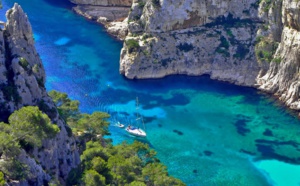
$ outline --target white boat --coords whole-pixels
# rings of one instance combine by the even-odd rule
[[[140,137],[146,137],[146,132],[143,130],[139,128],[134,127],[129,125],[125,130],[132,135]]]
[[[136,98],[136,126],[134,126],[128,125],[125,130],[130,134],[136,136],[141,137],[145,137],[147,136],[145,130],[145,126],[143,120],[143,119],[140,115],[139,117],[138,109],[139,111],[138,98]],[[139,123],[140,119],[143,126],[144,130],[139,127],[140,121]]]
[[[124,128],[125,126],[126,125],[119,123],[121,122],[117,122],[115,125],[120,128]]]

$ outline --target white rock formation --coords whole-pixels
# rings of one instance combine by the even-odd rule
[[[282,1],[276,1],[277,4],[273,4],[271,9],[263,17],[271,17],[274,11],[279,7],[281,17],[278,16],[278,18],[269,23],[271,26],[271,28],[278,28],[277,24],[278,25],[283,25],[281,31],[281,37],[278,38],[280,43],[274,58],[281,59],[275,63],[275,59],[271,64],[270,67],[266,74],[262,77],[258,78],[258,84],[260,89],[267,91],[274,94],[279,97],[279,99],[286,103],[286,105],[295,110],[300,110],[300,57],[300,12],[299,8],[300,6],[300,2],[295,0],[284,0]]]
[[[29,181],[33,181],[37,185],[42,185],[52,179],[58,180],[63,184],[70,170],[78,165],[80,161],[75,139],[67,132],[68,128],[64,122],[60,119],[55,106],[52,100],[48,95],[44,86],[45,80],[45,72],[40,58],[34,46],[33,34],[31,26],[26,15],[18,4],[14,4],[13,8],[6,12],[7,20],[4,30],[0,32],[0,56],[0,117],[2,121],[7,119],[12,112],[26,105],[38,105],[42,111],[48,114],[52,121],[60,127],[60,133],[53,139],[44,140],[42,147],[34,150],[34,159],[26,155],[24,151],[20,156],[22,162],[28,163],[32,174],[30,176]],[[26,180],[21,182],[14,182],[14,185],[29,185]]]
[[[209,74],[212,78],[231,82],[239,85],[252,86],[255,84],[255,78],[260,70],[260,66],[256,61],[254,53],[254,44],[259,23],[257,10],[254,5],[256,0],[245,1],[235,0],[230,1],[216,0],[202,0],[198,1],[184,0],[179,1],[167,0],[153,1],[147,0],[142,1],[133,1],[132,10],[129,16],[129,33],[127,37],[121,53],[120,68],[120,72],[130,79],[135,78],[158,78],[173,74],[179,74],[196,75]],[[132,49],[129,43],[134,39],[140,46]],[[143,1],[144,6],[140,6]]]

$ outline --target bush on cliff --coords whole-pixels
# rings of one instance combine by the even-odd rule
[[[0,186],[4,186],[5,182],[4,177],[4,175],[1,171],[0,174]]]
[[[129,39],[125,41],[126,45],[127,45],[128,51],[129,53],[136,52],[140,47],[138,41],[137,41],[133,39]]]
[[[27,165],[19,162],[17,158],[21,151],[20,149],[29,150],[25,148],[36,146],[39,147],[42,145],[42,141],[47,138],[53,138],[59,131],[58,126],[51,123],[51,121],[48,116],[40,111],[37,107],[31,106],[27,106],[20,109],[12,113],[8,119],[9,123],[8,124],[1,122],[0,125],[0,158],[3,158],[5,161],[0,162],[0,170],[7,176],[11,179],[17,179],[15,180],[25,179],[27,176]]]

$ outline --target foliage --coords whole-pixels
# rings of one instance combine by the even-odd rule
[[[109,114],[101,112],[95,112],[90,115],[91,114],[82,114],[82,116],[78,121],[77,128],[87,132],[88,133],[93,135],[94,136],[98,134],[102,135],[102,136],[110,134],[108,130],[109,122],[105,120],[107,119],[111,116]]]
[[[168,176],[165,166],[161,165],[156,157],[155,158],[156,153],[154,150],[150,149],[148,145],[137,141],[131,144],[124,142],[122,144],[114,146],[107,140],[101,137],[109,134],[108,128],[109,124],[107,120],[110,116],[109,114],[101,112],[95,112],[91,114],[80,114],[78,110],[78,105],[73,109],[75,107],[69,107],[71,101],[66,94],[57,92],[56,91],[50,93],[59,109],[64,104],[64,111],[67,122],[73,130],[83,131],[83,135],[78,138],[87,143],[83,146],[85,149],[80,157],[81,161],[80,165],[76,169],[72,169],[69,174],[67,180],[67,185],[139,185],[139,186],[155,184],[160,185],[184,185],[182,182],[174,178]],[[151,164],[154,171],[152,171],[150,176],[148,174],[149,164]],[[158,181],[153,181],[154,178],[158,178]],[[100,134],[100,137],[95,137]],[[163,174],[160,176],[157,174]]]
[[[268,12],[271,7],[272,3],[272,0],[264,0],[264,4],[263,8],[264,12]]]
[[[11,114],[8,120],[10,124],[0,123],[0,130],[1,128],[0,137],[0,152],[4,153],[5,156],[14,157],[18,155],[20,147],[20,141],[26,142],[36,146],[40,146],[42,144],[42,140],[46,138],[52,138],[59,132],[59,128],[55,125],[52,124],[48,116],[40,111],[38,107],[28,106],[20,109]]]
[[[21,147],[37,146],[41,146],[43,139],[48,138],[52,138],[59,132],[59,128],[51,123],[51,121],[47,115],[43,113],[36,107],[30,106],[26,106],[28,107],[23,107],[19,110],[11,114],[8,120],[9,124],[4,123],[0,123],[0,156],[4,155],[5,161],[1,162],[0,169],[5,174],[11,179],[18,179],[16,180],[25,179],[28,175],[28,166],[22,163],[17,160],[17,156],[19,155]]]
[[[76,168],[74,168],[70,171],[66,180],[66,185],[77,185],[75,184],[80,183],[81,178],[82,174],[82,171],[80,166]]]
[[[78,115],[79,117],[79,101],[76,100],[72,101],[68,96],[66,93],[63,93],[53,90],[48,93],[49,95],[53,100],[57,107],[59,113],[62,118],[63,118],[66,122],[68,118],[76,118]]]
[[[134,186],[157,185],[165,186],[174,185],[185,185],[180,181],[171,177],[169,177],[165,166],[159,163],[154,150],[150,149],[148,145],[137,141],[131,144],[124,143],[114,146],[107,143],[105,147],[97,141],[89,141],[86,145],[86,149],[81,156],[81,165],[78,167],[82,168],[81,172],[84,172],[82,176],[77,175],[76,177],[82,177],[82,179],[72,184],[83,185],[130,185]],[[74,170],[71,175],[69,173],[69,178],[73,177],[73,182],[75,178]]]
[[[271,40],[268,37],[258,36],[256,39],[255,51],[256,57],[258,61],[259,62],[263,62],[263,61],[267,62],[271,62],[273,59],[275,53],[278,47],[278,43]],[[281,60],[282,59],[278,60],[276,58],[275,62],[280,62]]]
[[[29,63],[28,62],[24,57],[20,57],[19,60],[19,65],[20,65],[24,68],[22,69],[28,70]]]
[[[138,41],[137,41],[133,39],[129,39],[125,41],[126,45],[127,45],[128,51],[129,53],[136,52],[140,47]]]
[[[9,118],[10,136],[14,136],[14,140],[24,140],[33,144],[37,146],[41,146],[42,142],[43,139],[48,138],[53,138],[59,131],[59,129],[57,125],[53,125],[50,120],[48,116],[40,111],[38,107],[34,106],[26,106],[28,107],[23,107],[19,110],[15,111]]]
[[[4,186],[5,182],[4,175],[1,171],[0,173],[0,186]]]
[[[66,129],[68,133],[68,136],[72,136],[72,132],[77,132],[84,133],[85,140],[90,140],[100,135],[102,136],[110,134],[108,130],[109,123],[107,120],[110,116],[109,114],[102,112],[95,112],[91,114],[81,114],[79,111],[79,101],[70,99],[67,94],[53,90],[48,93],[52,98],[57,107],[58,111],[60,115],[67,123]]]
[[[18,180],[22,180],[28,177],[29,171],[29,169],[27,165],[21,162],[14,158],[15,159],[13,159],[9,161],[4,161],[0,163],[0,168],[3,173],[11,179]]]
[[[107,185],[105,183],[105,177],[104,177],[97,172],[98,171],[93,170],[89,170],[85,172],[84,175],[83,179],[84,185],[89,186],[103,186]]]

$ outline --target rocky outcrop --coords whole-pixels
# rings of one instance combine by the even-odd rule
[[[238,85],[253,86],[276,95],[292,109],[300,110],[299,88],[300,89],[299,73],[300,65],[299,53],[300,35],[299,12],[300,2],[296,0],[263,0],[259,1],[253,0],[248,1],[230,0],[202,0],[198,1],[186,0],[175,1],[171,0],[134,0],[132,10],[128,17],[128,27],[129,33],[125,40],[120,59],[120,72],[130,79],[139,78],[158,78],[173,74],[179,74],[196,75],[209,74],[212,78],[231,82]]]
[[[73,3],[78,5],[72,9],[76,12],[76,13],[85,17],[88,19],[96,21],[99,23],[103,24],[107,29],[110,34],[122,40],[124,39],[127,34],[127,18],[125,21],[125,19],[128,15],[132,2],[132,0],[107,0],[103,1],[91,0],[69,0]]]
[[[255,78],[258,74],[261,67],[255,59],[254,44],[256,40],[256,33],[261,22],[258,16],[258,12],[255,6],[256,0],[244,1],[234,0],[230,1],[216,0],[206,0],[196,1],[188,0],[174,1],[170,0],[154,1],[140,1],[133,1],[132,10],[129,16],[129,33],[126,38],[124,46],[121,53],[120,68],[120,72],[130,79],[137,78],[158,78],[173,74],[179,74],[196,75],[209,74],[212,78],[231,82],[240,85],[253,86],[255,82]]]
[[[268,22],[269,29],[268,30],[271,34],[269,35],[277,35],[271,33],[276,33],[273,28],[278,28],[278,32],[281,31],[279,35],[281,35],[273,40],[280,42],[273,58],[269,68],[267,72],[264,76],[258,78],[258,84],[259,88],[266,91],[274,94],[277,96],[291,108],[299,111],[300,109],[300,63],[300,24],[299,26],[300,9],[299,11],[300,2],[295,0],[284,0],[282,1],[276,1],[269,5],[271,8],[266,11],[262,18],[266,19],[270,17],[273,17],[272,21]],[[276,10],[281,13],[277,16],[273,16]],[[265,7],[261,6],[262,10]],[[274,17],[277,18],[274,21]]]
[[[38,185],[42,185],[48,182],[52,179],[59,180],[62,184],[67,176],[69,171],[78,165],[80,161],[75,139],[63,120],[60,118],[52,99],[48,96],[44,85],[46,77],[42,62],[34,46],[33,34],[31,26],[26,15],[18,4],[15,4],[13,8],[6,12],[7,22],[3,30],[0,34],[0,105],[0,115],[2,121],[6,121],[9,115],[14,111],[24,106],[31,105],[39,106],[42,111],[48,114],[52,121],[60,127],[60,133],[53,139],[45,140],[41,148],[34,149],[32,153],[34,157],[26,155],[24,151],[20,156],[20,160],[28,165],[31,171],[29,181]],[[28,181],[22,181],[21,185],[27,185]],[[18,185],[16,182],[14,185]]]

